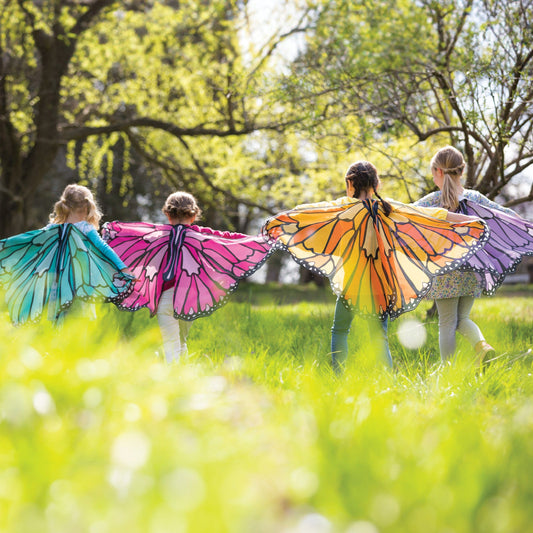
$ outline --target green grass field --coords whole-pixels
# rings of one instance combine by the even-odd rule
[[[533,530],[533,356],[522,353],[533,345],[533,299],[527,289],[476,301],[472,316],[501,356],[481,375],[472,364],[472,348],[460,339],[457,359],[450,365],[439,364],[436,317],[426,324],[427,341],[418,351],[401,346],[398,331],[403,319],[416,318],[424,323],[428,302],[391,324],[389,337],[396,370],[388,371],[379,366],[365,321],[355,318],[350,337],[351,354],[345,374],[338,378],[329,370],[329,338],[334,302],[330,292],[312,288],[262,287],[244,283],[227,306],[193,324],[189,339],[190,358],[169,366],[162,359],[158,323],[144,310],[133,315],[102,305],[97,322],[87,324],[72,317],[59,332],[45,325],[13,329],[3,313],[0,328],[0,532],[107,533],[125,532],[362,533],[521,533]]]

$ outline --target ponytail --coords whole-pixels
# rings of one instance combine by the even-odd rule
[[[461,177],[466,165],[464,158],[461,152],[452,146],[445,146],[436,153],[431,160],[430,167],[433,169],[440,169],[443,173],[443,183],[441,189],[441,206],[449,210],[455,211],[459,205],[459,201],[458,188],[460,188]]]
[[[443,171],[444,176],[443,179],[443,184],[441,190],[441,206],[448,210],[455,211],[459,205],[459,197],[457,191],[457,183],[451,175],[447,171]]]

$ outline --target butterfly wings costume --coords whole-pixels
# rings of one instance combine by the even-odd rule
[[[103,225],[103,237],[130,269],[137,279],[133,292],[117,305],[123,309],[134,311],[143,307],[148,307],[152,315],[156,313],[161,294],[168,284],[173,285],[174,317],[189,320],[208,315],[227,301],[229,294],[236,289],[240,280],[250,275],[263,265],[272,249],[267,239],[260,235],[254,237],[236,233],[220,232],[205,227],[183,225],[155,224],[136,222],[128,223],[112,222]]]
[[[479,250],[462,265],[459,270],[472,270],[476,272],[484,293],[491,296],[502,283],[507,274],[515,271],[518,264],[524,256],[533,255],[533,223],[516,215],[511,215],[506,212],[476,203],[463,198],[459,203],[457,211],[465,214],[483,218],[490,230],[490,238],[485,246]]]
[[[433,277],[454,269],[481,248],[489,235],[482,221],[455,224],[424,214],[425,210],[390,201],[392,212],[387,217],[381,204],[374,200],[361,200],[344,197],[334,201],[302,205],[277,215],[266,222],[263,232],[276,241],[275,246],[289,251],[295,260],[307,268],[329,278],[334,293],[341,298],[345,306],[364,315],[395,318],[404,312],[414,309],[430,287]]]
[[[9,314],[14,324],[39,321],[44,309],[48,306],[48,317],[55,322],[61,313],[70,306],[76,298],[90,302],[98,300],[117,302],[130,289],[131,277],[124,273],[92,243],[88,237],[74,225],[69,223],[49,225],[45,228],[27,232],[0,241],[0,286],[4,287]]]

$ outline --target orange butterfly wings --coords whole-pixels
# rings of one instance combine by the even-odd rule
[[[424,214],[422,209],[391,202],[393,209],[388,217],[379,203],[377,207],[373,200],[364,202],[346,197],[335,201],[302,205],[273,217],[266,222],[263,230],[276,242],[276,246],[287,250],[296,260],[307,268],[329,278],[333,291],[342,298],[346,306],[363,314],[395,317],[403,312],[413,309],[430,287],[433,277],[456,268],[482,246],[489,235],[482,221],[455,224]]]

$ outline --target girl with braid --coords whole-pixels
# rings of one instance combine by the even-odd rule
[[[209,315],[227,301],[230,293],[236,289],[240,280],[254,273],[265,261],[270,253],[270,243],[266,237],[219,231],[195,225],[202,212],[193,196],[186,192],[175,192],[168,197],[162,209],[168,220],[168,224],[154,224],[142,222],[112,222],[104,225],[103,236],[136,277],[132,293],[118,304],[119,308],[131,311],[146,307],[157,317],[162,336],[165,358],[168,363],[178,360],[187,353],[187,338],[192,320]]]
[[[333,290],[337,297],[331,337],[331,360],[333,369],[338,373],[343,369],[348,353],[347,339],[355,312],[369,318],[369,324],[377,323],[381,332],[379,338],[383,360],[386,366],[391,367],[392,361],[387,338],[387,321],[415,308],[428,290],[434,277],[456,268],[482,246],[487,238],[484,223],[477,218],[450,212],[441,208],[416,208],[390,200],[384,200],[378,193],[380,182],[375,166],[367,161],[357,161],[349,167],[345,175],[346,196],[333,201],[302,205],[273,217],[266,222],[263,231],[276,242],[274,246],[288,251],[298,263],[329,278]]]

